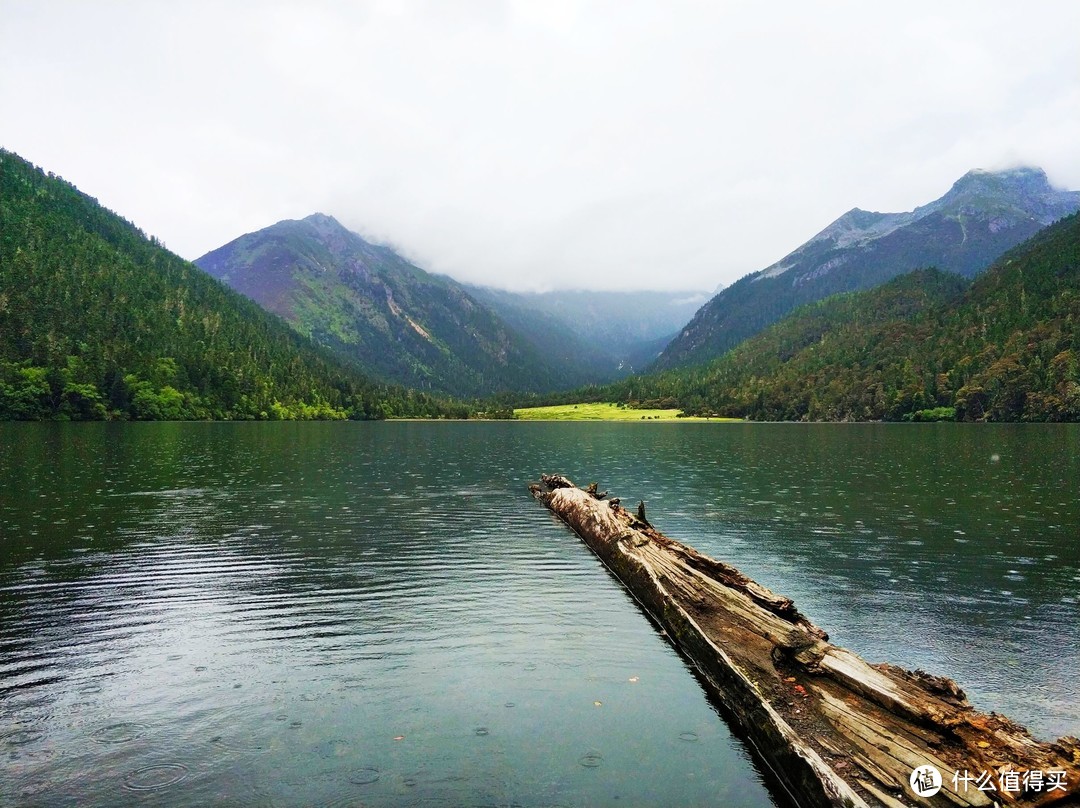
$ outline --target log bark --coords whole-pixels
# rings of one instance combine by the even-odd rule
[[[1080,806],[1080,741],[1069,736],[1052,743],[1039,743],[1022,727],[1000,715],[977,712],[952,680],[885,664],[871,665],[853,653],[830,643],[827,634],[798,611],[790,599],[775,594],[733,568],[663,535],[643,518],[622,507],[617,499],[603,501],[559,475],[542,475],[541,484],[530,487],[534,496],[570,526],[613,572],[675,644],[695,664],[774,778],[802,806],[823,807],[910,806]],[[935,796],[917,797],[910,784],[912,770],[930,764],[942,774],[942,788]],[[1012,771],[1022,783],[1025,772],[1043,772],[1043,788],[1010,791]],[[987,774],[994,791],[979,790],[974,782],[953,781],[953,773]],[[1062,787],[1046,788],[1049,778]]]

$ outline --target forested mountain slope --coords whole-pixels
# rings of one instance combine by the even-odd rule
[[[709,413],[769,420],[833,420],[922,419],[1080,421],[1080,215],[1071,215],[1000,258],[992,268],[971,282],[933,269],[906,274],[874,290],[839,295],[803,307],[710,364],[628,379],[601,391],[606,400],[675,402],[691,413]]]
[[[428,396],[377,387],[356,370],[294,332],[284,322],[160,246],[131,224],[58,177],[45,173],[11,152],[0,153],[0,419],[131,417],[140,419],[368,417],[460,413]]]

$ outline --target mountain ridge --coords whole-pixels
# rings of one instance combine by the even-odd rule
[[[407,386],[460,396],[486,395],[509,389],[531,392],[570,386],[580,381],[565,373],[453,279],[424,271],[388,247],[368,242],[329,215],[317,213],[299,220],[285,220],[237,238],[195,260],[196,265],[282,317],[304,334],[346,356],[377,377]]]
[[[761,420],[913,420],[1080,421],[1080,214],[1073,214],[1039,231],[1035,236],[1005,253],[986,271],[971,279],[934,269],[913,270],[872,289],[839,294],[804,305],[712,362],[624,380],[597,392],[601,399],[650,405],[664,397],[666,406],[680,406],[690,414],[715,414]]]
[[[801,305],[840,292],[871,288],[912,269],[933,266],[971,278],[1005,251],[1035,234],[1041,228],[1080,209],[1080,192],[1054,189],[1042,168],[1020,167],[997,172],[973,169],[958,179],[942,197],[904,213],[882,213],[853,208],[777,262],[734,283],[717,294],[698,311],[650,368],[657,370],[707,362]]]

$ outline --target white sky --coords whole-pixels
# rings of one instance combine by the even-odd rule
[[[303,3],[0,0],[0,145],[61,175],[190,259],[276,221],[323,211],[370,238],[390,243],[426,269],[505,288],[711,289],[776,261],[851,207],[898,212],[935,199],[968,169],[1040,164],[1058,186],[1080,189],[1080,2],[954,2],[567,2],[563,0]]]

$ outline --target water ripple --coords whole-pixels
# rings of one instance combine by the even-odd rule
[[[188,777],[188,768],[180,763],[163,763],[143,767],[127,774],[124,778],[124,784],[126,788],[137,791],[146,791],[163,789],[181,782]]]
[[[838,640],[872,657],[956,675],[981,706],[1000,707],[1044,734],[1078,730],[1079,564],[1068,529],[1080,519],[1076,503],[1065,495],[1080,448],[1067,432],[1035,453],[1049,460],[1024,476],[986,476],[992,431],[963,432],[957,451],[921,453],[888,429],[829,433],[808,429],[621,431],[604,427],[515,429],[515,425],[221,425],[193,424],[34,432],[41,440],[0,441],[0,530],[14,553],[0,560],[0,721],[0,754],[18,756],[17,783],[0,785],[0,804],[80,768],[79,802],[107,805],[120,786],[174,803],[210,804],[223,787],[250,804],[487,804],[604,803],[620,792],[628,804],[721,804],[768,805],[770,801],[741,747],[710,742],[723,729],[691,674],[582,543],[528,498],[525,483],[540,469],[604,476],[604,487],[646,500],[656,523],[787,595]],[[622,700],[630,675],[672,698]],[[901,619],[919,647],[896,648],[892,628]],[[552,772],[571,778],[581,793],[557,793]],[[981,466],[965,459],[965,442],[978,444]],[[975,659],[994,637],[991,660]],[[718,780],[736,789],[718,798]],[[649,758],[648,772],[626,763]],[[183,763],[199,760],[198,778]],[[827,434],[847,434],[841,447]],[[686,779],[686,770],[714,773]]]

